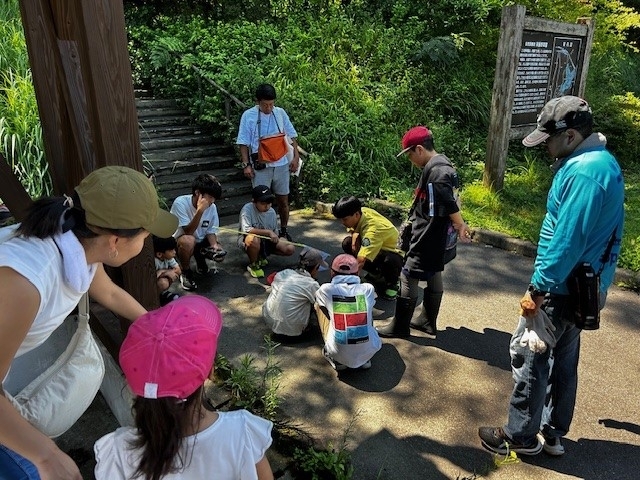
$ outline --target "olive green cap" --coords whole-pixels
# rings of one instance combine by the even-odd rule
[[[110,229],[133,229],[142,228],[159,237],[165,238],[170,236],[176,231],[178,222],[177,217],[159,207],[158,197],[154,185],[144,174],[128,167],[120,166],[106,166],[91,172],[75,189],[80,199],[81,206],[85,213],[87,224]]]

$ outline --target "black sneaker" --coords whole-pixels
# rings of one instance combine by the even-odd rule
[[[287,241],[292,242],[292,238],[288,233],[286,229],[280,229],[279,232],[279,237],[282,238],[286,239]]]
[[[205,258],[200,256],[195,256],[196,266],[196,273],[197,273],[201,275],[206,275],[210,270]]]
[[[536,435],[528,444],[518,444],[512,440],[506,435],[501,427],[480,427],[478,433],[483,447],[492,452],[502,455],[507,455],[512,451],[522,455],[536,455],[542,451],[543,446]]]
[[[179,298],[179,295],[168,290],[166,290],[160,294],[160,305],[163,306]]]
[[[186,270],[180,276],[180,283],[183,289],[187,291],[197,290],[198,287],[196,283],[193,278],[193,274],[191,270]]]
[[[207,247],[202,249],[201,250],[201,254],[206,258],[218,262],[222,261],[226,255],[227,251],[220,249],[215,249],[212,247]]]

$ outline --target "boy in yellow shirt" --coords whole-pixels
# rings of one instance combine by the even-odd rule
[[[398,281],[402,267],[404,252],[396,248],[398,237],[398,230],[387,218],[371,208],[363,207],[359,199],[353,196],[340,198],[332,207],[332,213],[346,227],[349,234],[343,241],[342,247],[345,252],[356,257],[358,262],[359,272],[365,270],[368,274],[363,279],[375,285],[376,290],[383,298],[394,299],[398,292]]]

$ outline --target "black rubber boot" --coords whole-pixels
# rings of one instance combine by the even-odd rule
[[[410,327],[409,325],[418,299],[412,299],[408,297],[398,297],[396,300],[396,305],[395,314],[392,320],[384,326],[376,329],[378,333],[381,337],[396,337],[401,338],[410,336]]]
[[[443,292],[431,292],[428,287],[424,289],[424,294],[422,308],[423,322],[418,322],[412,321],[410,324],[411,327],[422,331],[430,335],[435,336],[437,335],[437,329],[436,324],[443,295]]]

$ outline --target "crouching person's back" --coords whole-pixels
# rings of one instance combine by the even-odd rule
[[[360,283],[357,260],[352,255],[340,254],[334,260],[331,267],[331,282],[321,285],[316,295],[316,309],[319,323],[325,343],[322,354],[335,370],[339,371],[348,368],[359,369],[367,369],[371,367],[371,359],[381,347],[381,341],[374,327],[372,314],[375,301],[375,289],[370,283]]]

